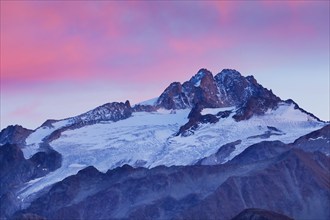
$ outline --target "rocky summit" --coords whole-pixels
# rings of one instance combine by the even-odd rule
[[[240,107],[235,117],[238,120],[242,120],[250,118],[254,114],[262,114],[270,108],[274,108],[281,99],[274,95],[271,90],[266,89],[256,82],[253,76],[243,77],[238,71],[229,69],[224,69],[214,77],[211,72],[205,69],[201,69],[190,80],[183,83],[175,82],[169,85],[158,99],[156,105],[168,109],[179,109],[192,108],[198,105],[204,108],[216,108],[234,106]]]
[[[237,70],[225,69],[214,75],[205,68],[200,70],[184,83],[172,82],[159,97],[156,93],[154,99],[133,105],[129,101],[107,103],[79,115],[63,119],[49,119],[32,131],[17,125],[9,126],[0,132],[0,185],[1,219],[184,219],[217,219],[221,220],[238,219],[330,219],[329,211],[330,205],[330,151],[330,125],[300,107],[292,100],[283,100],[258,83],[253,76],[243,76]]]

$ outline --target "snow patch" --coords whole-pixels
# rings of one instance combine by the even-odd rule
[[[72,168],[83,168],[87,166],[88,165],[82,164],[78,164],[72,163],[74,164],[70,164],[69,167]]]
[[[313,141],[321,139],[326,139],[326,137],[320,136],[321,137],[313,138],[312,138],[307,139]]]
[[[266,115],[270,116],[274,116],[276,118],[285,118],[289,121],[306,121],[317,122],[317,120],[315,119],[311,119],[310,116],[304,113],[298,109],[295,109],[295,105],[282,102],[283,103],[280,103],[278,108],[274,111],[270,109],[266,112]]]
[[[199,87],[201,83],[201,79],[197,81],[194,85],[195,87]]]
[[[29,184],[33,184],[37,182],[41,179],[43,178],[41,177],[39,178],[38,178],[31,180],[28,182],[26,183]]]
[[[193,83],[195,87],[199,87],[201,83],[202,78],[206,75],[205,74],[203,71],[199,71],[196,75],[192,77],[190,81]]]

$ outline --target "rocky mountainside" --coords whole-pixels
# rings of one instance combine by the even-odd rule
[[[205,69],[201,69],[199,72],[188,81],[184,82],[183,84],[176,82],[170,84],[160,96],[157,101],[157,105],[166,109],[181,109],[194,107],[197,103],[206,107],[223,107],[228,106],[227,103],[222,103],[222,100],[220,100],[218,88],[214,79],[212,73]]]
[[[330,155],[330,125],[327,125],[321,129],[317,130],[299,138],[293,143],[294,146],[303,150],[312,152],[317,151],[319,151],[327,155]]]
[[[264,144],[266,142],[255,143],[257,144],[252,145],[246,150],[245,154],[250,154],[250,157],[245,157],[248,161],[244,161],[242,154],[239,155],[232,160],[227,163],[232,163],[243,164],[255,161],[265,160],[287,150],[287,146],[296,148],[301,149],[308,152],[314,152],[318,151],[328,156],[330,155],[330,125],[327,125],[322,128],[305,135],[297,139],[291,144],[287,145],[279,141],[275,141]],[[211,155],[200,160],[197,164],[206,165],[211,165],[222,164],[224,159],[231,153],[235,150],[235,145],[240,144],[240,140],[221,146],[217,152]],[[271,134],[275,129],[270,127],[269,130],[271,131],[265,131],[267,136]],[[274,132],[277,132],[282,133],[278,130]],[[276,135],[279,133],[273,133]]]
[[[192,108],[198,105],[203,108],[214,108],[236,106],[238,107],[237,115],[234,116],[236,120],[242,120],[250,118],[254,114],[262,114],[270,108],[275,108],[280,99],[272,93],[272,91],[263,87],[251,76],[243,77],[237,70],[225,69],[214,77],[211,72],[205,69],[200,69],[198,73],[189,80],[183,83],[175,82],[169,85],[157,100],[156,105],[167,109],[179,109]]]
[[[95,124],[104,121],[112,121],[114,122],[128,118],[132,115],[133,110],[130,105],[129,101],[124,102],[126,103],[118,102],[108,103],[98,107],[94,109],[80,115],[66,119],[58,121],[54,120],[48,120],[42,124],[42,128],[48,127],[54,131],[47,136],[41,141],[48,143],[55,139],[56,139],[60,136],[62,132],[71,129],[75,129],[89,125]],[[59,124],[55,127],[54,124]]]
[[[25,139],[34,131],[21,127],[23,126],[17,125],[11,125],[4,129],[0,132],[0,145],[3,145],[7,143],[12,144],[24,145],[25,143]]]
[[[283,101],[269,90],[257,83],[253,76],[244,77],[236,70],[225,69],[216,75],[205,69],[201,69],[189,80],[183,83],[175,82],[170,84],[158,98],[132,106],[129,101],[108,103],[80,115],[60,120],[48,120],[35,130],[29,130],[17,125],[7,127],[0,132],[1,218],[6,219],[16,218],[21,219],[128,219],[230,219],[236,216],[259,216],[266,213],[259,209],[264,209],[270,216],[277,216],[273,212],[299,219],[328,219],[330,178],[329,173],[329,161],[330,125],[302,109],[292,100]]]
[[[49,148],[35,154],[29,159],[25,159],[22,151],[18,145],[14,144],[8,144],[8,143],[0,147],[0,199],[1,207],[0,209],[1,213],[0,217],[2,218],[9,215],[16,210],[20,208],[20,203],[19,198],[14,192],[18,190],[25,183],[34,179],[40,178],[57,169],[61,166],[62,157],[59,153]]]

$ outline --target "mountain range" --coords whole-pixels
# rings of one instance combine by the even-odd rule
[[[30,130],[18,125],[13,125],[3,129],[0,134],[0,169],[1,187],[0,191],[1,219],[225,219],[330,219],[330,159],[330,125],[300,107],[292,100],[283,100],[268,89],[259,84],[253,76],[242,76],[237,70],[225,69],[215,76],[206,69],[201,69],[185,83],[173,82],[156,98],[132,106],[129,101],[108,103],[76,116],[59,120],[48,120],[35,130]]]

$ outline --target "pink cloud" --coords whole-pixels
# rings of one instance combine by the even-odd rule
[[[38,116],[37,111],[36,113],[37,107],[40,103],[35,102],[31,102],[26,105],[21,106],[8,114],[8,116],[13,117],[19,117],[21,118],[26,117],[30,117],[37,118]]]
[[[115,5],[101,10],[103,15],[97,19],[91,19],[93,12],[89,10],[88,4],[81,4],[71,2],[63,3],[70,7],[68,8],[53,1],[50,5],[36,2],[30,4],[15,2],[2,2],[2,11],[4,13],[1,25],[3,26],[1,34],[1,62],[2,78],[26,78],[26,80],[50,79],[54,78],[52,74],[55,69],[63,70],[65,66],[71,69],[75,66],[80,65],[86,66],[90,63],[96,62],[101,57],[106,55],[115,56],[118,49],[115,36],[119,36],[119,30],[113,22],[114,18]],[[70,72],[65,71],[62,76],[58,71],[56,77],[63,78],[80,76],[80,73]],[[107,43],[106,38],[110,36],[112,37]],[[123,52],[129,52],[125,46]],[[112,45],[108,45],[110,41],[114,41]],[[100,45],[103,40],[105,45]],[[64,12],[60,9],[65,9]],[[115,49],[111,50],[113,46]]]
[[[251,40],[260,41],[259,37],[279,40],[284,43],[288,36],[300,35],[304,37],[315,34],[313,28],[304,25],[298,19],[274,17],[267,17],[272,22],[278,22],[271,26],[260,18],[249,21],[252,15],[243,10],[242,4],[237,2],[215,1],[204,4],[198,3],[191,4],[164,2],[159,3],[139,2],[120,3],[116,2],[45,2],[4,2],[2,9],[4,13],[2,39],[3,45],[1,49],[3,78],[13,79],[21,77],[28,81],[44,80],[86,79],[93,78],[97,75],[104,76],[104,72],[116,72],[128,62],[135,62],[142,65],[154,65],[146,61],[149,56],[152,61],[154,56],[169,59],[175,54],[183,55],[187,53],[202,53],[219,49],[230,48],[251,42]],[[279,4],[271,2],[265,4],[257,2],[252,4],[262,9],[255,16],[265,16],[274,10],[268,5]],[[202,16],[198,13],[201,9],[209,11]],[[255,34],[249,35],[249,31]],[[117,78],[120,76],[111,76]],[[294,3],[292,7],[296,7]]]
[[[233,45],[231,39],[223,38],[219,37],[221,36],[205,36],[199,39],[179,38],[172,38],[168,39],[167,38],[169,47],[172,49],[174,54],[179,53],[177,54],[197,53],[195,54],[208,53],[206,52],[210,50],[211,47],[214,51],[215,50],[228,48]]]
[[[40,98],[43,90],[52,93],[57,90],[47,91],[48,86],[57,85],[60,90],[62,84],[81,86],[90,83],[105,82],[128,85],[125,90],[135,87],[136,83],[147,86],[151,85],[163,89],[172,80],[185,81],[200,68],[205,67],[217,72],[222,68],[235,68],[268,65],[269,69],[280,56],[300,56],[305,50],[318,56],[320,52],[329,47],[329,1],[257,1],[253,2],[235,1],[197,1],[193,2],[177,1],[144,2],[136,1],[1,1],[1,87],[2,93],[15,95],[31,93]],[[65,92],[70,93],[70,85]],[[290,52],[283,55],[283,51]],[[261,62],[258,58],[266,60]]]

